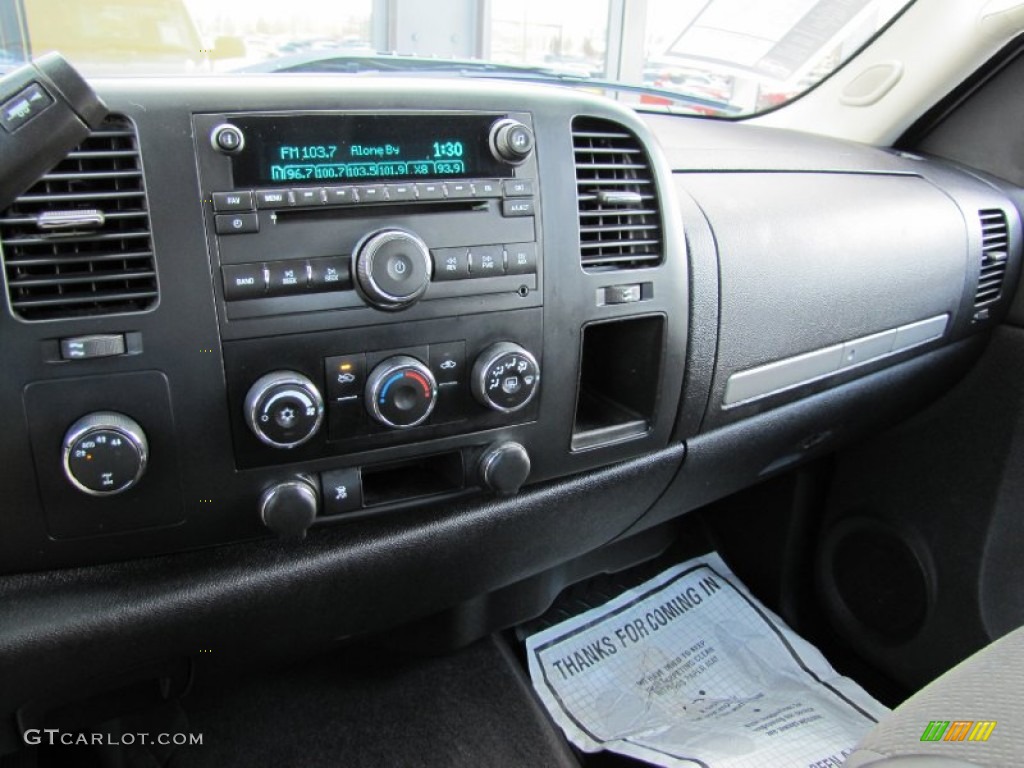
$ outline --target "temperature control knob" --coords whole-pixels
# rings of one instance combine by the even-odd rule
[[[520,121],[506,118],[497,121],[492,125],[489,140],[491,152],[499,160],[512,165],[518,165],[524,162],[530,155],[534,147],[534,137],[532,131]]]
[[[499,412],[509,413],[517,411],[524,407],[533,399],[539,389],[540,371],[539,366],[533,355],[517,344],[509,342],[500,342],[489,347],[476,359],[471,377],[472,389],[477,400],[484,406]]]
[[[432,273],[432,260],[428,247],[419,237],[405,230],[393,228],[380,230],[364,237],[355,247],[353,253],[353,269],[358,287],[368,302],[380,309],[391,310],[400,310],[416,302],[428,288]]]
[[[314,436],[320,428],[324,413],[324,404],[321,394],[315,384],[303,375],[290,371],[276,371],[265,375],[254,383],[247,394],[244,407],[246,421],[253,434],[264,443],[275,448],[288,449],[301,445]]]
[[[436,380],[427,366],[411,356],[400,355],[386,359],[375,367],[368,379],[365,397],[366,407],[376,420],[387,427],[398,428],[414,427],[422,423],[429,417],[435,406],[437,397],[437,387]]]
[[[107,496],[123,492],[136,485],[144,473],[148,457],[148,443],[142,428],[132,419],[117,412],[96,412],[79,419],[66,432],[63,444],[63,465],[67,479],[79,490],[92,496]]]

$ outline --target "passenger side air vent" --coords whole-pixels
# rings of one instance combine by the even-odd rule
[[[649,160],[638,138],[620,124],[598,118],[576,118],[572,129],[575,157],[582,267],[588,271],[622,270],[654,266],[662,262],[662,231],[656,187]]]
[[[992,304],[1000,298],[1009,254],[1009,238],[1007,218],[1005,212],[999,209],[988,209],[979,211],[982,231],[982,255],[979,278],[975,296],[974,306],[978,308]]]
[[[156,304],[158,289],[145,188],[134,126],[127,118],[113,116],[0,215],[0,240],[12,312],[28,321],[145,311]]]

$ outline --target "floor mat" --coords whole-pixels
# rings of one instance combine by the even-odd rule
[[[191,732],[203,734],[203,746],[183,747],[170,762],[171,768],[284,768],[288,766],[366,768],[384,766],[476,768],[480,766],[579,766],[570,749],[546,716],[501,640],[492,637],[451,655],[427,659],[390,658],[379,653],[370,658],[348,654],[280,672],[258,675],[221,694],[208,693],[184,700]]]

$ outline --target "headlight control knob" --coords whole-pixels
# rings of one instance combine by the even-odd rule
[[[66,432],[63,443],[63,464],[66,477],[79,491],[94,496],[108,496],[123,492],[136,485],[144,473],[148,459],[148,443],[144,432],[137,422],[125,415],[114,412],[96,412],[79,419]]]
[[[433,266],[429,249],[421,239],[412,233],[402,229],[390,228],[371,233],[362,239],[353,250],[353,270],[358,288],[366,300],[377,308],[387,310],[400,310],[412,305],[426,292],[431,279]]]
[[[365,396],[366,409],[379,423],[392,428],[409,428],[423,423],[430,415],[435,407],[437,396],[437,386],[435,378],[427,366],[415,358],[405,355],[398,355],[387,359],[376,366],[368,378]]]
[[[495,122],[491,128],[489,139],[490,149],[496,159],[511,165],[519,165],[527,159],[533,150],[534,146],[534,137],[532,131],[520,121],[508,118],[504,118]]]
[[[313,523],[319,507],[319,494],[314,483],[302,477],[279,483],[265,490],[260,499],[260,514],[262,522],[281,538],[304,538],[307,530]]]
[[[532,400],[539,389],[540,373],[539,365],[533,355],[517,343],[501,342],[488,347],[476,360],[471,377],[472,390],[477,400],[486,407],[499,412],[510,413],[520,410]]]
[[[286,449],[297,447],[312,438],[320,428],[324,415],[324,403],[320,392],[314,383],[301,374],[291,371],[276,371],[267,374],[256,381],[249,390],[244,405],[244,413],[247,425],[256,437],[265,444],[275,448]]]

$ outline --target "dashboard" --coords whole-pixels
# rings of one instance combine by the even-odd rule
[[[213,78],[139,91],[127,80],[102,86],[114,116],[5,212],[2,227],[9,308],[2,323],[9,367],[0,396],[25,419],[9,432],[5,487],[17,515],[5,522],[4,571],[96,562],[276,534],[301,539],[310,528],[481,493],[500,494],[650,453],[968,337],[990,324],[1018,267],[1019,216],[1006,197],[980,179],[919,158],[735,125],[652,116],[645,121],[610,102],[549,88],[353,84],[340,98],[315,78],[282,78],[287,86],[267,88],[264,77],[231,89]],[[43,220],[68,208],[80,214],[59,229],[44,229]]]
[[[480,626],[513,622],[540,611],[563,584],[637,554],[592,554],[825,452],[911,413],[966,373],[1011,301],[1020,270],[1021,214],[1000,184],[937,160],[742,124],[637,113],[605,98],[555,87],[422,80],[256,77],[98,81],[96,87],[113,115],[0,216],[7,308],[0,316],[4,361],[0,398],[6,414],[0,571],[11,575],[0,592],[20,595],[6,625],[57,643],[74,617],[104,625],[142,662],[141,639],[159,637],[160,655],[183,653],[191,639],[163,614],[190,610],[206,633],[236,647],[268,615],[309,629],[311,610],[344,603],[324,637],[365,633],[527,583],[530,588]],[[63,585],[73,584],[65,618],[40,610]],[[31,686],[31,664],[10,678],[8,705]],[[230,629],[220,619],[246,607],[253,617]],[[31,582],[32,572],[56,569],[54,578]]]

